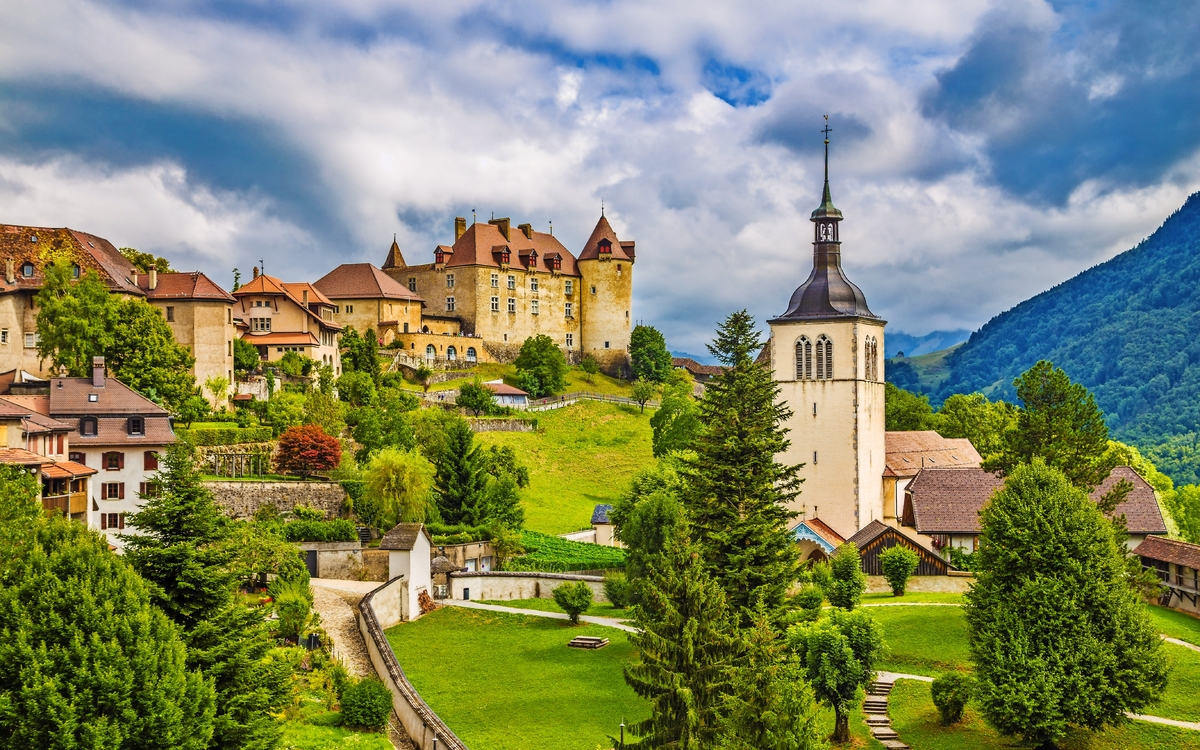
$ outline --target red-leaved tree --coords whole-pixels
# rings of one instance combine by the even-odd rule
[[[337,439],[329,435],[318,425],[291,426],[280,436],[278,450],[275,457],[276,468],[282,472],[297,474],[305,478],[314,472],[335,469],[341,464],[341,445]]]

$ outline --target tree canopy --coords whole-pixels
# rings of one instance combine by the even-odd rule
[[[527,391],[532,398],[539,398],[565,389],[568,366],[561,350],[551,337],[542,334],[526,339],[515,362],[522,389]]]
[[[629,351],[634,379],[642,378],[653,383],[663,383],[672,371],[672,358],[662,333],[652,326],[636,325],[631,333]]]

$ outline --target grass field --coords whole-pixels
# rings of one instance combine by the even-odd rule
[[[898,598],[889,592],[864,594],[861,600],[863,604],[899,604],[919,602],[929,602],[961,604],[964,600],[964,595],[955,593],[931,592],[916,592],[910,591]]]
[[[582,402],[571,406],[539,414],[539,431],[532,433],[504,432],[479,433],[478,438],[482,444],[510,446],[530,469],[530,485],[523,491],[527,528],[549,534],[558,534],[590,527],[591,512],[596,504],[614,502],[627,488],[634,473],[654,462],[651,445],[650,410],[640,414],[637,407],[597,402]]]
[[[402,624],[387,630],[387,637],[402,667],[421,695],[469,747],[493,750],[589,750],[608,746],[606,738],[617,733],[619,723],[642,719],[649,712],[646,705],[624,682],[622,669],[634,656],[624,632],[611,628],[587,625],[571,627],[558,620],[444,607],[412,623]],[[567,648],[566,643],[577,634],[609,637],[611,645],[595,651]]]
[[[283,735],[280,747],[284,750],[324,750],[328,748],[344,748],[358,750],[392,750],[392,745],[384,733],[359,733],[338,726],[339,714],[327,710],[318,696],[306,693],[301,695],[299,704],[288,709],[282,719]]]
[[[563,613],[563,611],[552,598],[533,598],[535,599],[482,601],[487,604],[514,608]],[[630,617],[629,609],[617,608],[609,603],[593,602],[585,614],[590,616],[608,617],[622,619]]]
[[[951,727],[941,726],[937,711],[930,696],[930,684],[909,680],[897,681],[889,700],[892,724],[903,742],[920,750],[958,750],[965,748],[984,750],[1019,747],[1015,741],[1001,737],[985,723],[973,707],[968,707],[962,723]],[[1061,750],[1149,750],[1153,748],[1171,748],[1175,750],[1200,750],[1200,732],[1140,722],[1131,722],[1099,733],[1081,732],[1060,744]]]
[[[963,345],[959,344],[952,347],[922,355],[895,359],[907,363],[913,367],[917,374],[923,387],[930,389],[938,385],[949,375],[948,356]]]
[[[1155,625],[1160,633],[1196,645],[1200,645],[1200,619],[1179,611],[1156,605],[1149,605],[1148,610]]]
[[[610,377],[603,374],[596,374],[590,383],[588,376],[577,367],[571,367],[567,374],[565,392],[587,391],[611,395],[630,396],[632,384],[626,381]],[[480,363],[470,371],[471,375],[464,379],[455,379],[431,385],[429,390],[433,392],[441,390],[451,390],[459,388],[462,383],[471,381],[475,376],[484,381],[502,379],[509,385],[519,386],[515,364]],[[405,379],[403,387],[407,390],[421,391],[422,387],[417,383]]]
[[[875,607],[866,609],[882,628],[890,652],[878,668],[889,671],[931,676],[952,670],[968,670],[970,661],[965,618],[960,607],[897,606],[893,607]]]

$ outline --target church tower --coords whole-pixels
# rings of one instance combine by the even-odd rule
[[[885,321],[869,311],[863,292],[848,280],[842,268],[839,226],[843,216],[831,200],[828,163],[829,139],[825,140],[825,180],[821,205],[810,216],[814,225],[813,268],[808,278],[792,295],[786,312],[771,321],[770,357],[775,379],[793,414],[787,425],[791,446],[778,459],[787,464],[804,464],[799,473],[805,480],[795,508],[807,519],[819,518],[847,539],[873,520],[883,520],[882,478],[885,465],[885,389],[882,357]]]

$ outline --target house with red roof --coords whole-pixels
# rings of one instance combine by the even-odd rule
[[[263,363],[278,362],[288,352],[293,352],[333,368],[335,375],[340,375],[339,335],[343,327],[334,320],[336,305],[314,285],[306,282],[291,283],[260,273],[255,267],[253,279],[232,293],[236,301],[234,316],[244,322],[240,337],[257,347]]]

